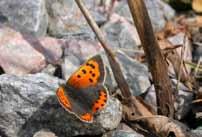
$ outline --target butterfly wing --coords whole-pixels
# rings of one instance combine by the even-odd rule
[[[91,123],[93,121],[93,117],[95,113],[96,113],[104,108],[107,102],[108,98],[108,92],[106,88],[105,87],[101,85],[96,87],[91,87],[75,91],[71,91],[74,90],[76,90],[71,87],[65,86],[67,85],[61,85],[56,92],[57,97],[59,101],[63,108],[69,112],[74,114],[81,120],[85,122]]]
[[[92,122],[93,120],[93,115],[104,108],[107,102],[108,97],[108,93],[105,87],[101,85],[98,85],[100,86],[86,88],[75,91],[71,91],[76,89],[66,86],[65,91],[65,93],[69,99],[71,109],[72,110],[68,109],[69,110],[75,114],[81,120],[85,122]],[[64,107],[66,108],[67,107],[63,105],[63,107]]]
[[[56,95],[60,104],[64,107],[62,108],[64,108],[66,109],[64,110],[71,111],[72,106],[70,102],[70,100],[67,94],[66,95],[65,87],[66,86],[62,85],[57,89],[56,94]]]
[[[56,94],[61,105],[69,112],[74,114],[81,120],[85,122],[91,123],[93,120],[93,115],[100,110],[103,109],[106,104],[108,96],[108,93],[106,89],[103,84],[105,77],[105,71],[103,62],[101,58],[102,57],[98,55],[96,56],[95,56],[90,59],[85,63],[71,76],[67,82],[67,84],[65,85],[60,86],[57,91]]]
[[[86,62],[74,73],[72,75],[67,82],[67,85],[69,85],[73,87],[78,89],[83,88],[87,88],[91,86],[95,86],[99,83],[103,83],[105,78],[105,72],[104,65],[102,59],[100,55],[97,55],[91,58]]]

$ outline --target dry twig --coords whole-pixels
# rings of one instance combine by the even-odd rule
[[[171,87],[171,82],[168,76],[168,72],[165,60],[164,60],[157,42],[153,32],[152,26],[144,3],[143,0],[128,0],[128,4],[135,24],[141,40],[143,48],[144,49],[147,60],[152,76],[154,84],[157,97],[158,113],[166,116],[173,117],[174,113],[173,92],[172,85]]]

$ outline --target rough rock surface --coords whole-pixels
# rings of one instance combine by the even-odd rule
[[[46,65],[48,63],[54,64],[57,63],[62,55],[62,48],[63,42],[59,40],[52,38],[49,37],[37,38],[30,35],[20,33],[10,28],[4,26],[5,27],[1,26],[3,27],[0,27],[0,53],[1,51],[0,58],[0,65],[6,73],[20,75],[30,73],[34,73],[38,72],[43,69]]]
[[[46,5],[49,16],[49,24],[48,31],[50,35],[58,37],[69,37],[73,36],[75,37],[89,39],[94,39],[95,37],[94,33],[93,32],[85,20],[82,14],[76,4],[74,0],[59,0],[61,1],[55,0],[46,0]],[[103,15],[96,10],[95,2],[94,1],[96,0],[84,0],[85,4],[90,11],[93,16],[93,17],[98,24],[104,22],[106,19]]]
[[[124,52],[119,51],[117,52],[116,53],[117,59],[119,62],[122,70],[124,74],[124,76],[127,81],[127,82],[129,85],[133,95],[139,95],[145,92],[150,86],[151,85],[149,79],[149,74],[148,70],[146,66],[140,63],[135,60],[134,60],[125,54]]]
[[[103,26],[102,29],[105,34],[106,39],[107,37],[107,42],[108,42],[110,47],[114,49],[122,49],[131,50],[138,49],[138,45],[139,47],[141,43],[136,29],[134,26],[135,25],[130,24],[127,20],[122,17],[118,15],[113,14],[111,18],[113,18],[114,19],[110,21]]]
[[[19,31],[28,33],[32,34],[36,36],[41,36],[46,34],[48,23],[48,17],[46,12],[45,1],[43,0],[1,0],[0,3],[0,13],[5,17],[6,17],[10,25]]]
[[[30,137],[42,129],[47,130],[53,132],[56,136],[63,137],[67,136],[86,135],[95,135],[103,133],[107,130],[111,130],[117,127],[121,119],[122,115],[122,110],[121,105],[118,100],[113,98],[109,98],[106,108],[96,115],[95,121],[96,122],[92,124],[84,123],[79,120],[73,115],[65,111],[59,104],[55,95],[55,91],[60,83],[64,83],[64,81],[58,79],[43,73],[37,73],[39,74],[17,77],[17,76],[5,74],[0,76],[0,133],[2,133],[9,137]]]
[[[166,20],[169,20],[174,17],[175,13],[175,11],[168,5],[162,1],[160,0],[145,0],[145,3],[151,20],[153,27],[154,31],[157,31],[163,28],[166,22]],[[123,1],[119,3],[115,9],[115,12],[122,16],[127,18],[130,21],[132,21],[132,17],[130,13],[130,11],[127,4],[127,1]]]

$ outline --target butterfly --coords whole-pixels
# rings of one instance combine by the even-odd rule
[[[66,84],[60,85],[56,92],[56,95],[62,107],[67,111],[73,114],[77,117],[83,122],[92,123],[95,114],[106,106],[108,98],[108,92],[105,86],[104,87],[105,75],[105,69],[103,61],[100,55],[96,55],[88,60],[83,64],[80,67],[77,71],[73,73],[67,81]]]

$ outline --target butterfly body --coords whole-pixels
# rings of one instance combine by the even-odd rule
[[[103,109],[107,102],[108,97],[108,93],[104,85],[103,84],[105,78],[105,74],[104,65],[102,60],[100,56],[94,56],[85,63],[74,73],[72,75],[67,82],[67,83],[62,85],[57,89],[56,94],[60,103],[68,112],[72,113],[78,117],[81,120],[85,122],[91,123],[93,120],[94,114],[98,112],[99,110]]]

